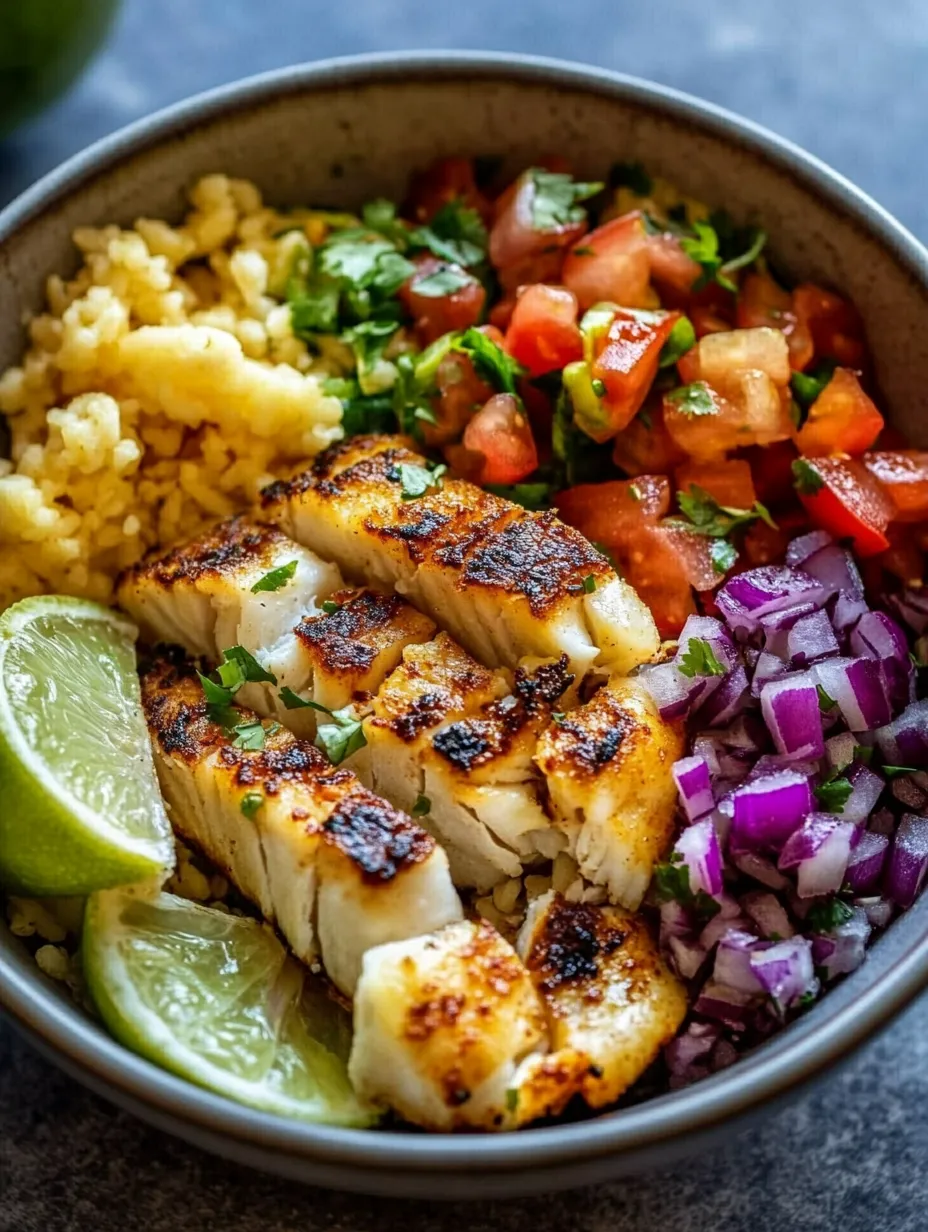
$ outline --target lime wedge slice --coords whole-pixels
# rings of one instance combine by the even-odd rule
[[[65,896],[163,876],[173,863],[171,831],[157,786],[136,671],[134,627],[115,612],[91,602],[52,596],[27,599],[7,609],[0,617],[0,880],[17,891],[36,896]]]
[[[348,1014],[329,998],[306,969],[289,956],[271,929],[257,921],[208,908],[163,892],[152,900],[118,889],[94,894],[89,900],[84,922],[82,957],[88,988],[108,1028],[122,1043],[168,1070],[239,1102],[289,1117],[341,1125],[367,1125],[376,1117],[354,1097],[346,1069],[351,1034]]]

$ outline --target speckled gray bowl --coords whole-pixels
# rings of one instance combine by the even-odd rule
[[[777,260],[792,275],[830,283],[850,295],[864,314],[886,406],[913,440],[928,445],[928,420],[922,411],[928,382],[928,253],[881,209],[814,159],[745,121],[661,87],[582,67],[520,57],[437,53],[348,59],[277,72],[214,91],[115,134],[45,178],[0,216],[0,369],[17,358],[22,344],[21,313],[39,307],[45,275],[74,268],[69,232],[78,224],[129,223],[139,215],[177,217],[186,185],[203,173],[220,170],[256,180],[273,203],[354,206],[371,195],[399,196],[410,170],[440,155],[471,153],[502,156],[512,172],[550,152],[566,153],[581,176],[601,176],[613,160],[639,159],[696,196],[765,222]],[[440,1137],[307,1126],[262,1115],[186,1084],[125,1051],[42,976],[17,941],[0,928],[0,1004],[39,1049],[86,1085],[163,1129],[233,1159],[316,1184],[381,1194],[444,1198],[504,1196],[587,1183],[670,1162],[730,1132],[845,1056],[907,1004],[928,982],[928,895],[878,941],[864,966],[798,1022],[731,1069],[686,1090],[579,1124],[531,1130],[510,1136]]]

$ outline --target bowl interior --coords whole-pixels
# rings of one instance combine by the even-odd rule
[[[18,359],[24,343],[22,313],[40,308],[47,274],[74,270],[77,258],[69,237],[76,225],[129,224],[140,215],[173,219],[181,215],[185,189],[201,174],[221,172],[254,180],[272,204],[353,207],[374,195],[402,198],[409,171],[441,156],[470,152],[499,158],[511,173],[550,153],[567,154],[581,178],[604,177],[613,161],[638,160],[694,196],[765,225],[776,263],[794,278],[820,281],[850,295],[864,316],[887,412],[915,443],[928,446],[928,421],[920,407],[928,381],[928,334],[922,327],[928,299],[928,256],[880,210],[811,160],[719,111],[607,74],[509,57],[376,58],[289,71],[227,89],[143,123],[66,166],[0,216],[0,371]],[[188,1088],[124,1052],[63,998],[30,962],[20,944],[0,926],[0,1000],[53,1047],[144,1104],[156,1103],[229,1133],[309,1156],[337,1148],[361,1166],[492,1168],[532,1166],[592,1153],[627,1151],[706,1127],[789,1088],[849,1049],[907,1001],[928,977],[928,899],[923,899],[878,942],[865,965],[798,1023],[735,1067],[694,1088],[580,1125],[534,1130],[508,1138],[454,1140],[330,1130],[275,1121]]]

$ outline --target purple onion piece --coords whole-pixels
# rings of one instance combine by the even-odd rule
[[[688,678],[678,671],[671,661],[649,667],[641,673],[640,679],[652,696],[662,718],[673,721],[687,715],[697,698],[718,685],[720,677],[698,677]]]
[[[834,630],[826,612],[820,610],[799,618],[789,631],[787,637],[787,650],[792,663],[797,667],[803,667],[813,662],[839,653],[840,649]]]
[[[811,810],[812,798],[809,778],[795,771],[783,770],[737,788],[732,794],[732,818],[731,845],[734,852],[749,852],[778,851]]]
[[[667,944],[672,964],[680,977],[685,980],[690,980],[696,977],[706,960],[708,951],[696,940],[670,936]]]
[[[690,756],[679,760],[672,766],[672,772],[685,813],[691,822],[696,821],[714,809],[715,805],[711,784],[709,762],[702,756]]]
[[[886,928],[893,917],[894,909],[893,905],[889,900],[876,896],[854,898],[854,906],[861,908],[865,913],[870,924],[875,928]]]
[[[858,622],[850,637],[850,648],[855,655],[877,659],[880,664],[884,687],[893,710],[905,707],[914,696],[915,671],[910,659],[907,640],[901,627],[885,611],[866,612]]]
[[[678,648],[673,662],[679,669],[692,641],[699,640],[708,642],[719,662],[729,671],[733,670],[740,662],[739,654],[725,626],[717,618],[693,615],[687,618],[678,639]]]
[[[743,993],[710,979],[703,986],[693,1008],[695,1013],[723,1024],[733,1030],[739,1031],[744,1030],[750,1018],[753,998],[750,994]]]
[[[912,814],[905,814],[901,820],[895,835],[889,861],[887,877],[887,895],[902,909],[910,907],[915,900],[928,872],[928,818]]]
[[[749,694],[749,682],[744,668],[739,664],[732,672],[723,678],[714,678],[720,681],[719,686],[705,699],[699,699],[699,718],[711,726],[720,726],[730,722],[743,708]]]
[[[749,932],[751,927],[750,918],[740,913],[740,906],[736,903],[737,913],[733,916],[726,918],[720,913],[709,920],[699,935],[699,944],[705,949],[707,953],[712,951],[728,931],[732,930]]]
[[[845,594],[859,599],[864,593],[863,582],[855,561],[849,552],[835,544],[825,546],[805,559],[802,565],[803,571],[820,583],[830,593]]]
[[[780,855],[778,866],[781,870],[797,869],[797,892],[800,898],[810,898],[836,892],[842,886],[849,859],[854,827],[831,814],[813,813],[806,817],[802,824],[788,839]]]
[[[815,935],[812,940],[812,955],[816,967],[823,968],[829,981],[842,974],[846,974],[858,968],[864,962],[866,946],[873,929],[865,911],[853,907],[851,917],[828,933]]]
[[[920,767],[928,764],[928,698],[909,704],[901,715],[892,722],[880,728],[875,733],[876,740],[887,764]]]
[[[866,731],[887,724],[891,713],[878,663],[869,658],[832,658],[816,663],[811,670],[813,677],[829,697],[836,702],[845,723],[851,731]]]
[[[814,603],[805,602],[770,613],[760,618],[760,624],[763,632],[765,650],[784,660],[789,658],[788,636],[794,625],[801,619],[814,613],[818,610]]]
[[[889,838],[885,835],[864,831],[851,851],[845,875],[845,881],[850,890],[856,895],[866,895],[875,889],[879,884],[889,848]]]
[[[835,630],[839,637],[844,637],[869,610],[867,603],[863,597],[841,593],[837,595],[829,605],[830,617]]]
[[[796,1004],[805,994],[818,990],[814,974],[811,944],[803,937],[794,937],[774,944],[761,943],[765,948],[756,948],[750,958],[752,971],[764,990],[781,1009],[785,1010]]]
[[[801,602],[810,601],[820,606],[824,603],[826,592],[820,583],[806,572],[786,566],[768,565],[748,570],[732,578],[722,587],[717,596],[718,606],[725,616],[724,602],[731,600],[759,620],[764,615]]]
[[[757,941],[757,937],[750,933],[729,928],[720,938],[716,952],[713,974],[714,981],[742,993],[753,995],[760,994],[763,990],[751,968],[751,956],[752,950]]]
[[[832,537],[828,532],[821,530],[814,530],[792,540],[786,549],[785,558],[785,563],[789,566],[794,568],[803,566],[803,562],[825,547],[833,543]]]
[[[807,672],[768,682],[761,692],[761,711],[778,751],[782,754],[797,758],[821,758],[825,753],[819,697],[813,676]]]
[[[664,1058],[672,1078],[681,1083],[685,1083],[706,1075],[709,1071],[707,1066],[698,1064],[709,1057],[719,1039],[720,1029],[716,1024],[704,1022],[691,1022],[684,1031],[671,1041],[664,1049]]]
[[[713,897],[720,896],[723,888],[722,871],[722,856],[715,828],[710,818],[705,818],[687,827],[680,835],[674,847],[674,853],[681,858],[688,870],[690,888],[694,894],[702,891]]]
[[[790,673],[791,669],[787,663],[777,655],[764,650],[759,655],[751,680],[751,693],[755,698],[759,697],[764,685],[769,681],[780,679]]]
[[[841,814],[842,819],[857,825],[863,824],[874,810],[885,786],[884,780],[867,766],[861,763],[854,763],[846,776],[852,787],[852,792],[842,807]]]
[[[741,904],[744,911],[755,925],[757,929],[764,938],[773,940],[790,939],[794,934],[794,930],[788,914],[779,899],[773,894],[766,891],[750,891],[741,896]]]
[[[906,589],[899,595],[890,596],[889,601],[900,616],[913,630],[919,636],[928,631],[928,588],[920,589]]]

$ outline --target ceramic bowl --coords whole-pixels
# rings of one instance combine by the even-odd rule
[[[160,113],[99,143],[38,183],[0,216],[0,369],[17,359],[23,343],[22,314],[40,307],[45,276],[75,267],[70,232],[78,225],[180,216],[185,188],[204,172],[221,171],[255,180],[272,203],[354,207],[372,195],[401,196],[409,171],[439,156],[464,153],[499,156],[513,173],[548,153],[566,153],[581,178],[600,177],[614,160],[640,160],[696,197],[725,206],[737,217],[762,219],[778,264],[792,276],[830,284],[853,298],[866,320],[884,407],[915,443],[928,446],[928,418],[921,414],[928,374],[928,253],[876,204],[810,156],[746,121],[664,88],[603,71],[518,56],[432,53],[353,58],[288,69],[222,88]],[[700,1149],[786,1098],[875,1033],[928,983],[928,894],[878,940],[865,963],[808,1014],[732,1068],[684,1090],[579,1123],[532,1129],[508,1136],[439,1136],[310,1126],[263,1115],[193,1087],[127,1052],[46,980],[14,937],[0,930],[0,1005],[38,1049],[92,1089],[167,1131],[232,1159],[315,1184],[380,1194],[441,1198],[508,1196],[619,1177]]]

